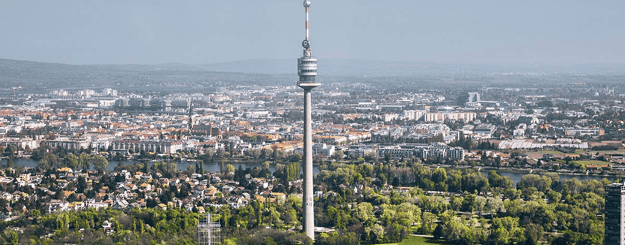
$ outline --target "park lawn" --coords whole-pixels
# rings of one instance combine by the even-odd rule
[[[604,154],[625,154],[625,149],[614,150],[604,151],[596,151],[588,149],[577,149],[575,152],[575,154],[585,155],[586,154],[589,152],[592,154],[594,154],[598,152]]]
[[[560,154],[564,154],[563,152],[552,150],[538,150],[540,151],[536,151],[536,153],[540,153],[542,158],[542,154],[553,154],[555,155]]]
[[[529,157],[536,159],[540,159],[542,158],[544,154],[551,154],[555,157],[564,157],[565,153],[559,151],[549,150],[539,150],[535,152],[531,151],[526,152]]]
[[[414,225],[416,226],[411,226],[410,231],[412,232],[410,233],[417,234],[418,230],[420,227],[419,225]]]
[[[592,164],[596,165],[611,164],[610,162],[595,160],[582,160],[578,161],[574,161],[572,162],[576,165],[580,165],[585,167],[587,165]]]
[[[405,245],[422,244],[429,245],[427,244],[436,245],[446,245],[451,244],[444,240],[431,238],[414,236],[410,235],[400,243],[396,243],[380,244],[378,245]]]

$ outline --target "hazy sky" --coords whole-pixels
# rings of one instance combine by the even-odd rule
[[[331,58],[401,60],[446,63],[588,63],[625,62],[625,1],[585,0],[494,0],[490,1],[418,0],[313,0],[310,12],[310,31],[313,54],[320,59]],[[0,58],[78,64],[114,63],[151,64],[174,62],[198,64],[254,59],[276,59],[295,58],[301,55],[301,42],[304,37],[304,11],[301,0],[236,1],[232,0],[171,1],[145,0],[104,1],[100,0],[0,0]]]

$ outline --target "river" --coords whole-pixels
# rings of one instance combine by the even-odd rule
[[[32,159],[24,158],[16,159],[15,158],[14,162],[16,166],[25,167],[35,167],[38,165],[38,161]],[[141,163],[141,161],[126,160],[124,161],[117,161],[111,160],[108,165],[106,169],[108,171],[113,171],[115,167],[119,164],[128,165],[135,163]],[[262,163],[253,163],[247,162],[243,163],[236,162],[232,163],[229,163],[234,165],[237,170],[240,166],[244,169],[248,168],[252,169],[255,167],[262,167]],[[216,163],[204,163],[204,170],[208,172],[220,172],[220,163],[214,162]],[[186,170],[188,166],[195,166],[196,162],[194,161],[183,161],[179,162],[176,162],[178,170]],[[271,164],[269,168],[272,173],[275,171],[275,165]],[[319,173],[319,168],[315,165],[313,170],[315,174]],[[1,164],[5,164],[8,162],[4,159]],[[154,162],[150,162],[150,167]]]

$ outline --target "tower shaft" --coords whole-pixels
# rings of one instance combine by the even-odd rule
[[[304,166],[304,197],[303,201],[304,209],[304,229],[308,236],[314,239],[314,214],[313,179],[313,170],[312,129],[311,109],[312,93],[311,88],[304,89],[304,118],[305,116],[304,125]]]

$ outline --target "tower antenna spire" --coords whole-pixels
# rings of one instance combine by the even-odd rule
[[[309,8],[311,4],[310,0],[304,0],[303,5],[305,8],[305,40],[301,43],[304,48],[304,57],[311,57],[312,55],[310,44],[309,33]]]
[[[306,40],[309,40],[309,16],[308,14],[309,10],[310,2],[309,0],[305,0],[303,4],[305,8],[305,22],[306,36]]]

